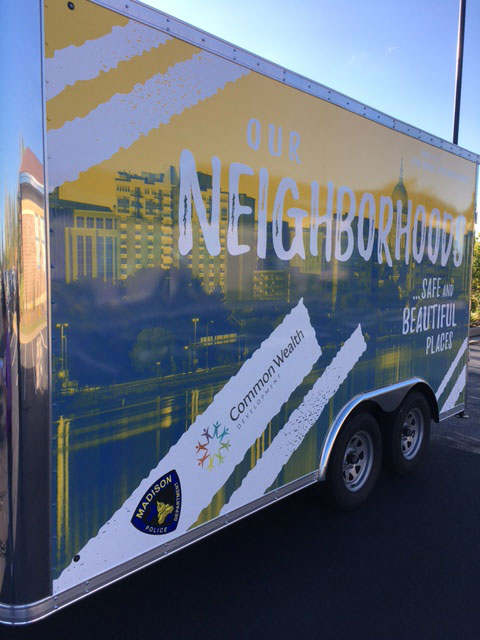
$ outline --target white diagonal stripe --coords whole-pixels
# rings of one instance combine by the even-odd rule
[[[232,495],[229,501],[221,510],[221,515],[240,507],[257,498],[264,493],[273,483],[283,467],[298,448],[312,427],[318,420],[324,408],[336,392],[365,350],[366,344],[359,324],[356,330],[340,349],[332,361],[278,434],[252,470],[247,475],[240,486]]]
[[[466,384],[466,364],[462,370],[456,382],[442,408],[440,412],[441,414],[448,411],[456,406],[461,393],[464,389]]]
[[[87,543],[79,552],[80,561],[71,563],[54,582],[54,592],[61,591],[98,574],[98,559],[101,558],[101,571],[109,569],[186,532],[195,523],[203,509],[209,505],[216,494],[226,483],[249,449],[262,434],[282,406],[310,372],[322,352],[302,298],[270,335],[215,396],[211,404],[196,419],[125,502]],[[159,536],[145,535],[131,524],[131,519],[135,516],[139,502],[150,486],[166,473],[173,469],[177,472],[181,482],[182,504],[177,530]],[[199,459],[198,446],[204,436],[208,445],[211,439],[204,435],[216,425],[224,429],[227,449],[223,457],[217,455],[218,465],[210,469]]]
[[[450,380],[460,360],[464,354],[467,348],[468,340],[469,339],[465,339],[460,348],[452,363],[449,368],[436,393],[437,401],[444,391]]]
[[[45,63],[46,81],[46,97],[48,101],[60,93],[68,86],[73,85],[78,81],[93,79],[101,73],[117,67],[120,62],[128,60],[167,42],[171,37],[157,30],[130,20],[126,26],[114,26],[109,34],[93,40],[89,40],[79,46],[71,45],[63,49],[57,50],[52,58],[47,58]]]
[[[49,161],[49,190],[59,186],[65,182],[77,179],[80,173],[108,159],[122,148],[128,148],[137,140],[162,124],[168,123],[172,117],[219,92],[228,84],[249,73],[247,69],[206,52],[202,52],[185,61],[175,64],[164,74],[156,74],[143,84],[137,84],[129,94],[116,94],[107,102],[94,109],[86,116],[66,123],[60,128],[48,132],[47,141]]]

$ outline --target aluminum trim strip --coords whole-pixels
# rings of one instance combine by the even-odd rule
[[[146,25],[159,29],[210,52],[214,53],[273,79],[283,82],[287,85],[337,105],[351,112],[439,148],[476,163],[480,164],[480,155],[392,117],[354,99],[254,54],[152,7],[146,5],[136,0],[126,2],[119,0],[88,0],[94,4],[113,10],[127,17],[132,18]]]
[[[52,596],[37,602],[26,605],[12,606],[0,604],[0,621],[6,624],[15,625],[24,625],[44,618],[61,609],[146,567],[238,521],[278,500],[288,496],[323,479],[317,470],[280,488],[263,496],[255,501],[232,512],[225,516],[216,519],[205,524],[175,540],[137,557],[111,570],[56,596]],[[340,412],[339,419],[349,406],[348,414],[359,402],[420,382],[426,382],[418,378],[365,394],[354,399]],[[460,412],[464,407],[463,403],[441,415],[440,421]]]
[[[49,597],[37,602],[26,605],[12,606],[0,604],[0,622],[12,625],[22,625],[45,618],[56,611],[156,562],[216,532],[253,513],[318,481],[318,472],[314,471],[280,488],[265,495],[258,499],[223,516],[206,523],[176,539],[154,549],[70,589],[58,595]]]
[[[5,88],[0,110],[9,121],[0,149],[2,172],[2,198],[0,206],[2,271],[0,281],[2,347],[0,381],[2,412],[0,427],[0,490],[5,492],[4,508],[0,520],[0,541],[4,550],[0,562],[0,579],[1,599],[6,607],[37,600],[51,593],[50,538],[49,515],[50,505],[50,415],[49,376],[47,235],[46,231],[44,120],[42,87],[43,41],[43,1],[32,0],[27,14],[22,3],[9,2],[3,7],[4,31],[2,54],[6,60],[18,42],[22,41],[22,56],[12,58],[7,73],[1,72],[1,80]]]
[[[471,315],[473,276],[473,261],[476,238],[475,227],[474,229],[474,233],[472,238],[470,252],[471,250],[471,261],[469,278],[468,289],[468,313],[467,318],[470,319]],[[468,403],[468,389],[469,369],[468,365],[470,358],[470,349],[469,342],[467,340],[466,365],[465,389],[464,400],[465,408]],[[480,168],[477,164],[476,171],[475,189],[474,198],[474,226],[477,222],[478,209],[477,211],[478,197],[479,174]]]
[[[441,414],[440,415],[438,420],[443,421],[451,417],[460,413],[465,410],[466,405],[463,403],[455,407]]]
[[[48,376],[46,417],[48,422],[48,437],[50,454],[48,458],[48,475],[49,481],[48,504],[52,505],[53,458],[52,444],[53,440],[52,407],[52,374],[53,370],[52,323],[51,271],[53,267],[50,254],[50,241],[51,233],[50,216],[48,174],[47,122],[46,116],[47,112],[47,102],[45,56],[46,37],[45,22],[45,3],[40,1],[41,13],[41,45],[42,49],[41,62],[41,101],[43,132],[43,144],[44,182],[45,188],[44,195],[45,217],[44,215],[45,233],[46,286],[47,303],[46,312],[47,336],[47,351],[46,360]],[[50,571],[49,579],[50,587],[50,593],[53,593],[53,584],[52,565],[53,549],[52,545],[54,526],[53,513],[51,509],[48,521],[50,546],[48,552]]]

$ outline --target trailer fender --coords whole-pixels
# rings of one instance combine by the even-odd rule
[[[325,480],[330,457],[337,438],[348,418],[362,405],[370,405],[370,411],[380,418],[378,414],[394,412],[399,408],[407,394],[415,389],[424,395],[429,405],[432,419],[437,422],[439,421],[438,405],[434,392],[426,381],[420,378],[412,378],[408,380],[363,394],[354,397],[342,408],[331,425],[326,435],[320,458],[318,479],[321,481]]]

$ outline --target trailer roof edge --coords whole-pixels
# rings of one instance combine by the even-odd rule
[[[94,4],[108,8],[144,24],[163,31],[247,68],[292,87],[336,105],[370,120],[475,163],[480,165],[480,155],[408,123],[393,117],[335,90],[235,45],[223,39],[137,0],[88,0]]]

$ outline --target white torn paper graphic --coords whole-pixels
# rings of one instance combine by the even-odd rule
[[[126,26],[114,26],[110,33],[95,39],[89,40],[78,46],[73,45],[57,50],[52,58],[47,58],[45,62],[46,82],[46,99],[50,100],[60,93],[68,86],[73,86],[76,82],[93,79],[101,73],[117,67],[120,62],[129,60],[167,42],[171,37],[157,30],[130,20]]]
[[[113,516],[79,552],[80,561],[71,563],[54,582],[54,592],[57,593],[131,559],[187,531],[196,521],[203,510],[223,486],[249,449],[310,371],[321,353],[306,307],[301,300],[214,398],[204,413],[200,415]],[[181,487],[181,507],[175,531],[157,535],[150,535],[137,529],[131,522],[132,518],[140,517],[157,492],[156,483],[174,470]],[[164,514],[167,505],[160,503]]]
[[[436,394],[437,401],[444,391],[453,375],[453,374],[461,359],[465,353],[468,345],[468,339],[465,339],[450,366],[437,391]]]
[[[128,148],[137,140],[162,124],[166,124],[175,116],[218,93],[227,85],[248,74],[249,70],[207,52],[194,54],[190,59],[178,63],[169,68],[167,72],[157,74],[142,84],[137,84],[129,94],[116,94],[107,102],[101,104],[84,117],[67,122],[59,129],[49,130],[47,134],[48,154],[50,158],[48,180],[50,190],[68,181],[76,180],[80,173],[110,158],[122,148]],[[75,153],[65,153],[69,149],[75,149]]]
[[[454,408],[457,404],[458,400],[466,385],[466,366],[464,366],[452,389],[440,411],[440,415]]]
[[[359,324],[357,329],[343,345],[327,368],[308,393],[298,408],[293,412],[288,421],[275,438],[255,466],[244,479],[241,485],[232,495],[228,503],[221,509],[220,516],[248,503],[262,495],[272,484],[293,453],[297,450],[307,434],[316,423],[325,407],[337,391],[366,349],[366,344]]]

